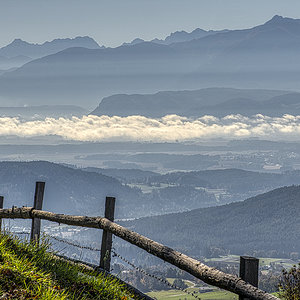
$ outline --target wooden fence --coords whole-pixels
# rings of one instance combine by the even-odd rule
[[[278,300],[278,298],[257,288],[258,272],[258,259],[246,257],[241,257],[240,273],[241,277],[236,276],[222,272],[214,268],[208,266],[195,259],[128,229],[115,223],[114,216],[115,198],[111,197],[106,197],[105,213],[105,217],[94,217],[57,214],[46,211],[42,211],[43,198],[45,182],[37,182],[36,185],[33,207],[14,207],[10,209],[3,209],[3,197],[0,197],[0,218],[25,219],[32,219],[31,236],[31,241],[35,242],[39,242],[41,220],[46,220],[69,225],[101,229],[103,230],[101,250],[100,267],[109,272],[110,267],[112,240],[112,234],[134,245],[191,274],[197,278],[209,284],[237,294],[243,299],[270,300]]]

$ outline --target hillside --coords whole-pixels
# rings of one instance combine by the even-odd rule
[[[18,69],[0,76],[0,96],[11,103],[21,98],[30,105],[37,104],[41,98],[47,103],[79,104],[84,97],[86,107],[94,107],[99,99],[114,94],[151,93],[161,90],[179,90],[215,86],[247,88],[262,88],[290,90],[297,90],[300,76],[299,69],[300,29],[299,20],[276,16],[264,24],[247,29],[224,31],[188,41],[173,43],[166,45],[150,42],[142,42],[129,46],[122,46],[115,48],[96,49],[76,48],[71,48],[30,62]],[[227,109],[231,106],[229,102]]]
[[[46,250],[49,250],[49,245],[36,246],[27,242],[21,242],[16,238],[6,235],[0,234],[0,295],[1,299],[42,299],[46,300],[55,299],[74,299],[72,300],[81,299],[109,299],[113,300],[118,299],[140,299],[130,292],[124,284],[112,277],[108,277],[79,265],[68,262],[60,259]]]
[[[240,193],[248,191],[258,191],[267,189],[270,190],[278,187],[296,184],[300,184],[300,171],[292,171],[279,174],[258,172],[249,171],[238,169],[220,169],[218,170],[192,171],[193,172],[173,172],[161,175],[152,176],[147,179],[148,184],[164,183],[167,184],[173,184],[189,186],[199,186],[218,189],[225,189],[231,193]]]
[[[209,155],[195,154],[191,155],[162,153],[158,152],[156,153],[152,153],[147,151],[146,153],[128,154],[116,154],[118,155],[104,153],[98,154],[93,154],[80,157],[81,160],[91,161],[96,160],[104,160],[104,165],[110,168],[138,168],[144,164],[148,164],[153,166],[157,164],[161,164],[164,168],[169,169],[189,170],[200,169],[205,169],[212,166],[217,165],[220,155]],[[116,161],[121,160],[129,162],[130,163],[124,163]]]
[[[111,168],[107,169],[101,168],[91,167],[87,167],[82,169],[82,170],[86,171],[99,173],[108,176],[113,177],[125,183],[140,182],[147,181],[149,177],[155,176],[160,174],[153,172],[149,171],[145,171],[138,169],[121,169]]]
[[[29,57],[24,55],[19,55],[11,57],[7,57],[0,55],[0,69],[4,71],[12,71],[14,67],[15,68],[19,67],[28,62],[32,60],[33,59]],[[1,48],[0,50],[1,52]]]
[[[117,198],[116,207],[116,218],[133,218],[179,212],[218,205],[237,201],[285,185],[300,184],[300,172],[290,172],[283,174],[262,173],[245,171],[236,169],[218,170],[195,172],[176,172],[163,175],[137,170],[100,169],[96,168],[81,169],[43,161],[35,161],[31,162],[0,162],[0,194],[5,197],[5,207],[18,206],[31,206],[33,201],[35,181],[46,181],[44,209],[60,213],[94,215],[103,215],[104,209],[104,200],[106,196],[113,196]]]
[[[222,206],[195,210],[187,212],[167,215],[155,217],[143,218],[134,221],[122,222],[123,225],[132,229],[153,239],[197,257],[230,253],[239,255],[248,254],[255,254],[263,257],[281,255],[288,255],[292,252],[299,252],[300,246],[300,221],[299,217],[300,211],[300,186],[291,186],[277,189],[271,191],[243,201]]]
[[[162,174],[152,174],[152,172],[130,169],[112,169],[88,168],[84,169],[111,176],[132,187],[140,188],[146,194],[143,196],[149,196],[149,201],[154,202],[159,208],[162,203],[169,203],[170,207],[177,203],[182,203],[183,210],[204,207],[214,206],[239,201],[280,187],[300,184],[300,171],[289,171],[282,173],[276,173],[256,172],[239,169],[223,169],[199,171],[173,172]],[[207,192],[213,198],[207,198]],[[158,201],[154,199],[160,199],[160,205]],[[164,206],[163,211],[167,211]],[[180,210],[178,205],[178,212]]]
[[[39,161],[41,162],[4,162],[0,163],[0,176],[1,180],[0,189],[2,194],[5,198],[7,207],[14,205],[20,206],[25,205],[32,205],[35,181],[47,181],[45,196],[44,208],[51,211],[75,213],[81,211],[88,213],[101,214],[103,211],[102,203],[107,195],[118,196],[120,205],[127,198],[137,199],[137,195],[130,189],[122,186],[120,182],[115,179],[100,174],[92,173],[86,173],[80,170],[76,170],[52,163]]]
[[[31,206],[33,200],[35,181],[46,181],[44,209],[56,212],[75,214],[82,213],[89,215],[99,215],[103,214],[105,197],[109,195],[117,197],[117,216],[127,216],[139,200],[141,193],[128,187],[122,185],[119,181],[114,178],[95,173],[72,169],[61,165],[38,160],[37,162],[0,162],[0,189],[1,193],[5,198],[5,206],[8,207],[15,205],[19,206],[26,205]]]
[[[34,161],[32,162],[0,162],[0,194],[5,197],[5,207],[11,207],[12,205],[21,206],[31,206],[33,202],[35,181],[45,181],[46,185],[44,203],[44,209],[59,213],[78,214],[92,215],[90,216],[103,215],[104,211],[105,196],[112,196],[117,198],[116,207],[116,218],[122,218],[137,217],[153,215],[215,205],[217,204],[216,198],[203,190],[198,190],[192,187],[168,187],[146,194],[142,193],[140,189],[123,184],[117,179],[94,172],[90,172],[44,161]]]
[[[111,116],[116,115],[120,116],[139,115],[150,117],[161,117],[170,114],[174,114],[191,117],[202,116],[206,114],[211,114],[215,116],[223,116],[228,114],[237,113],[248,115],[259,113],[265,113],[268,115],[281,115],[285,113],[297,113],[299,108],[294,106],[300,104],[300,93],[291,94],[285,91],[267,90],[253,90],[225,88],[210,88],[190,91],[172,91],[161,92],[154,94],[138,94],[126,95],[122,94],[110,96],[102,99],[99,105],[91,114],[96,115],[107,115]],[[283,105],[291,98],[289,105]]]

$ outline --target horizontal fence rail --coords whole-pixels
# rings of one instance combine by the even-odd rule
[[[0,209],[0,218],[25,219],[32,219],[36,218],[64,224],[92,228],[102,229],[136,246],[189,273],[201,280],[207,283],[237,294],[248,299],[265,300],[278,300],[278,298],[261,290],[246,282],[239,277],[219,271],[204,264],[186,255],[152,240],[115,223],[106,218],[100,217],[77,216],[60,214],[35,209],[31,207],[24,207],[20,208],[14,207],[10,209]]]

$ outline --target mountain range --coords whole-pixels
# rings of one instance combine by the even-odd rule
[[[144,42],[129,46],[101,49],[71,48],[56,53],[33,61],[16,70],[0,76],[0,96],[12,102],[22,98],[30,104],[37,104],[41,97],[45,102],[49,101],[54,102],[80,104],[84,97],[86,106],[94,106],[96,101],[101,97],[119,93],[149,93],[159,90],[172,90],[198,88],[209,86],[225,86],[286,89],[298,90],[300,51],[300,20],[276,16],[264,24],[248,29],[226,31],[187,41],[165,45],[149,42]]]
[[[82,105],[83,99],[86,108],[95,107],[100,98],[114,94],[151,93],[161,90],[199,89],[203,87],[214,86],[245,88],[261,88],[289,90],[298,90],[298,84],[300,77],[300,20],[276,16],[264,24],[249,29],[224,31],[187,41],[173,43],[166,45],[153,42],[142,42],[129,46],[102,49],[70,48],[32,61],[14,71],[0,75],[0,98],[11,104],[18,104],[22,101],[32,105],[38,105],[42,98],[45,103],[60,104],[65,103]]]
[[[32,60],[59,52],[68,48],[75,47],[83,47],[89,49],[101,49],[97,42],[91,38],[87,36],[83,37],[79,37],[60,39],[55,39],[51,41],[48,41],[42,44],[36,44],[27,42],[20,39],[15,39],[9,44],[1,48],[0,49],[0,69],[6,70],[9,69],[19,67],[28,62]]]
[[[116,115],[121,116],[140,115],[157,118],[162,117],[168,114],[173,114],[190,117],[197,117],[205,115],[212,115],[222,117],[231,114],[240,114],[248,116],[259,114],[263,114],[271,116],[281,116],[284,114],[300,114],[300,93],[291,93],[287,91],[265,90],[233,89],[231,88],[210,88],[190,91],[171,91],[161,92],[154,94],[130,94],[132,95],[123,94],[115,95],[103,98],[98,107],[90,113],[94,115],[106,115],[111,116]]]
[[[197,28],[190,32],[183,31],[178,31],[174,32],[169,35],[164,39],[158,39],[156,38],[150,41],[159,44],[169,45],[175,43],[190,41],[195,39],[199,39],[207,36],[219,33],[227,32],[230,30],[222,30],[218,31],[212,30],[204,30],[200,28]],[[145,40],[138,38],[135,39],[129,43],[123,43],[123,45],[136,45],[134,44],[145,42]]]
[[[10,58],[10,57],[23,56],[27,56],[33,59],[38,58],[59,52],[68,48],[75,47],[81,47],[89,49],[99,49],[101,48],[97,42],[93,39],[87,36],[83,37],[79,36],[74,38],[69,38],[55,39],[51,41],[47,41],[41,44],[36,44],[27,42],[20,39],[16,39],[6,46],[0,48],[0,55]]]

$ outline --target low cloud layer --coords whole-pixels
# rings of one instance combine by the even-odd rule
[[[196,119],[190,119],[174,115],[169,115],[159,119],[154,119],[141,116],[118,117],[98,116],[89,115],[80,118],[74,117],[69,119],[65,118],[47,118],[43,120],[25,121],[18,118],[14,118],[4,117],[0,118],[0,136],[6,136],[10,135],[22,137],[32,137],[52,135],[59,136],[67,140],[86,141],[174,141],[196,140],[221,137],[230,139],[237,138],[247,138],[254,137],[267,138],[273,140],[291,140],[296,138],[300,138],[300,116],[285,115],[281,117],[269,117],[261,115],[256,115],[250,118],[239,115],[229,115],[223,118],[217,118],[213,116],[206,116]]]

